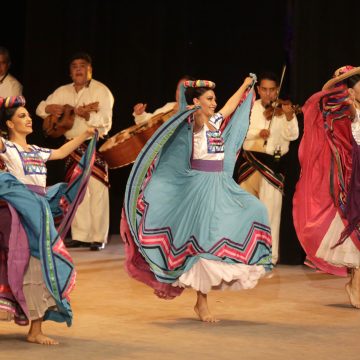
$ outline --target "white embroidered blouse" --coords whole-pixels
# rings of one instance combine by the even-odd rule
[[[212,132],[205,123],[201,130],[193,134],[193,159],[210,160],[224,160],[224,143],[223,139],[221,135],[220,127],[223,120],[223,117],[219,112],[211,117],[209,121],[211,125],[217,129]]]
[[[0,139],[4,144],[5,148],[3,152],[0,152],[0,157],[4,162],[9,172],[13,175],[20,181],[28,185],[36,185],[46,187],[46,179],[47,169],[45,164],[51,155],[51,149],[43,148],[33,145],[29,146],[32,151],[26,151],[19,145],[4,139]]]

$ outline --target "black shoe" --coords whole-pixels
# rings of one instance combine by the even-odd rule
[[[105,247],[105,243],[96,242],[92,242],[90,245],[90,250],[94,251],[98,251],[104,249]]]
[[[65,241],[65,245],[67,248],[71,248],[88,247],[89,245],[89,243],[84,242],[76,240]]]

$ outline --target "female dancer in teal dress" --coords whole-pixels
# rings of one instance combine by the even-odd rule
[[[17,324],[26,325],[31,321],[30,328],[27,338],[29,342],[52,345],[59,342],[42,334],[42,320],[50,319],[59,322],[65,321],[70,326],[72,318],[72,313],[69,301],[69,294],[75,284],[75,272],[71,258],[64,245],[62,238],[69,226],[77,204],[82,200],[91,171],[94,155],[96,137],[94,136],[88,151],[83,158],[81,164],[75,171],[69,184],[62,183],[46,189],[46,161],[60,159],[68,155],[84,141],[95,134],[95,128],[90,128],[83,134],[57,149],[52,150],[28,144],[25,137],[32,132],[32,121],[25,107],[24,97],[11,97],[9,98],[0,98],[0,122],[2,129],[8,133],[8,140],[0,135],[0,159],[5,164],[7,171],[0,171],[0,318],[7,320],[14,319]],[[54,218],[61,221],[56,230],[54,223]]]
[[[159,297],[170,299],[180,294],[184,288],[191,287],[197,291],[197,301],[194,309],[200,319],[207,322],[217,321],[210,312],[207,303],[207,293],[212,289],[246,289],[254,287],[267,270],[271,270],[271,238],[266,209],[257,198],[238,187],[232,177],[234,165],[249,124],[249,114],[254,93],[252,87],[255,79],[248,77],[219,112],[214,113],[217,105],[214,90],[215,84],[210,81],[185,81],[182,88],[181,110],[159,128],[140,153],[133,167],[127,183],[121,227],[122,237],[126,244],[126,268],[130,275],[154,288]],[[185,108],[184,95],[189,106]]]

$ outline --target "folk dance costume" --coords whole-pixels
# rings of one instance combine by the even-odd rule
[[[100,153],[96,151],[96,159],[85,197],[78,209],[71,227],[72,235],[72,239],[84,242],[88,242],[107,243],[109,227],[109,191],[108,168],[107,164]],[[76,114],[73,127],[64,134],[66,139],[69,140],[81,134],[90,126],[98,127],[100,135],[106,135],[110,131],[112,124],[112,110],[114,102],[113,96],[109,89],[101,82],[92,79],[87,86],[77,92],[73,84],[68,84],[60,87],[45,100],[40,103],[37,108],[36,114],[44,119],[48,116],[45,110],[46,106],[50,104],[69,105],[75,107],[95,102],[99,102],[99,110],[91,113],[88,121]],[[76,166],[79,160],[87,147],[83,143],[78,149],[69,156],[66,162],[66,181],[71,174],[74,166]]]
[[[206,294],[212,289],[252,289],[271,267],[271,239],[266,210],[259,200],[238,187],[232,176],[237,154],[246,133],[252,96],[248,95],[245,101],[237,109],[223,132],[218,129],[223,120],[221,113],[216,114],[210,119],[217,130],[213,132],[205,126],[197,133],[193,134],[193,114],[196,109],[180,111],[160,127],[144,147],[133,166],[126,188],[121,225],[121,235],[126,244],[126,268],[130,276],[169,296],[178,296],[186,286]]]
[[[360,233],[359,229],[360,219],[360,185],[359,181],[360,171],[360,114],[358,109],[354,120],[348,103],[349,93],[346,86],[339,86],[334,88],[326,89],[315,94],[308,99],[303,108],[304,116],[304,134],[299,149],[299,157],[301,168],[301,176],[296,186],[296,190],[293,200],[293,214],[295,228],[299,239],[307,255],[306,261],[308,265],[325,272],[341,276],[347,276],[347,268],[360,268]]]
[[[299,131],[297,119],[295,115],[290,121],[287,121],[285,114],[275,117],[271,124],[270,135],[265,144],[264,139],[259,136],[260,131],[269,127],[269,121],[265,117],[264,113],[265,109],[260,99],[255,101],[251,114],[249,129],[245,138],[242,152],[240,153],[238,174],[236,175],[238,184],[245,190],[258,197],[266,207],[269,215],[272,239],[272,260],[275,265],[279,257],[279,239],[282,201],[285,179],[282,168],[281,157],[289,151],[289,147],[290,141],[296,140],[299,135]]]
[[[75,284],[75,269],[71,258],[63,243],[63,238],[66,234],[78,205],[83,199],[91,172],[91,168],[94,158],[96,141],[95,136],[79,165],[74,171],[69,184],[62,183],[46,188],[46,168],[45,164],[51,154],[51,150],[31,145],[31,151],[26,151],[20,146],[10,141],[4,140],[5,149],[0,156],[6,165],[8,172],[0,172],[0,319],[13,320],[20,325],[27,325],[29,321],[42,318],[61,322],[65,321],[69,327],[72,321],[72,312],[69,301],[69,295]],[[55,229],[54,219],[58,223]]]

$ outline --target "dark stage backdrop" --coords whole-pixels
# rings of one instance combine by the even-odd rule
[[[150,112],[174,99],[176,83],[181,76],[185,74],[216,81],[219,108],[226,100],[237,88],[248,73],[270,70],[280,73],[283,65],[287,63],[287,71],[281,97],[289,97],[296,103],[302,103],[326,81],[335,68],[345,64],[359,64],[359,49],[355,44],[358,34],[355,30],[356,20],[350,20],[350,13],[358,7],[357,1],[341,1],[341,7],[347,8],[346,12],[328,5],[326,1],[284,0],[271,1],[239,2],[235,10],[233,2],[225,1],[214,3],[206,1],[167,1],[149,2],[144,5],[135,1],[83,0],[19,0],[12,5],[8,3],[1,6],[2,19],[0,23],[0,45],[8,47],[13,57],[12,73],[23,83],[29,111],[33,114],[35,131],[30,140],[40,145],[52,147],[60,145],[61,140],[46,140],[41,134],[41,120],[35,116],[36,105],[59,86],[69,82],[68,58],[75,52],[81,50],[89,52],[93,56],[94,78],[106,84],[111,90],[115,98],[112,135],[134,124],[131,111],[136,102],[147,102]],[[281,263],[300,264],[304,257],[293,227],[291,212],[294,188],[299,175],[299,167],[297,157],[298,141],[293,143],[287,159],[288,167],[281,233]],[[119,221],[125,186],[131,166],[110,171],[111,233],[119,233]],[[49,184],[60,181],[63,175],[63,162],[56,162],[49,165]]]

